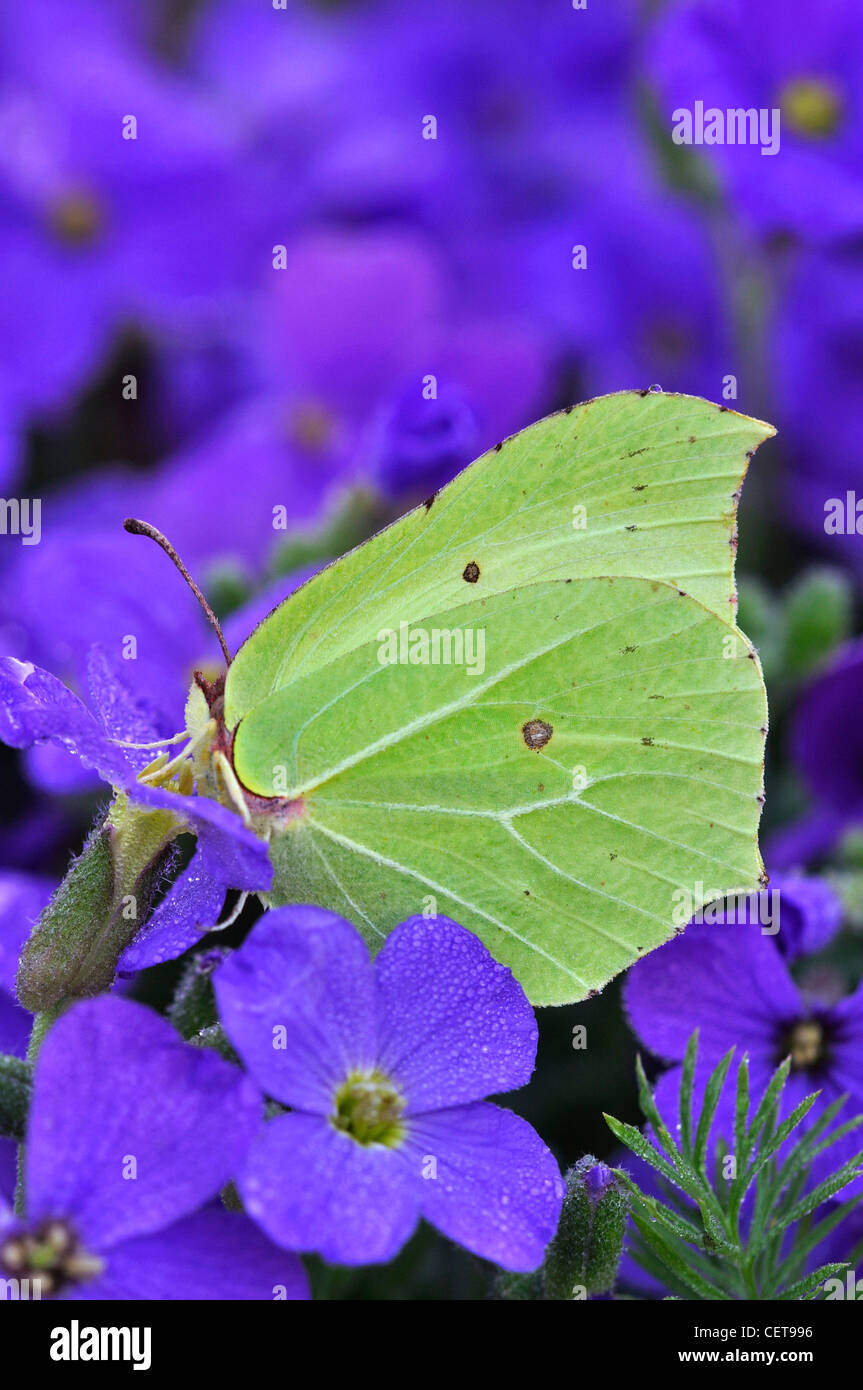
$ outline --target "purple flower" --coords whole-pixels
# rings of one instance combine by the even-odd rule
[[[817,544],[826,557],[852,565],[859,579],[863,579],[863,494],[860,484],[859,442],[863,423],[861,407],[863,392],[863,263],[857,244],[840,254],[811,253],[796,257],[770,329],[776,416],[787,464],[787,486],[782,489],[789,522]]]
[[[863,1112],[863,989],[830,1005],[804,999],[772,937],[763,934],[759,925],[693,923],[685,932],[630,969],[626,982],[625,1005],[633,1029],[644,1044],[664,1061],[680,1064],[691,1032],[699,1028],[699,1061],[696,1083],[698,1100],[707,1076],[731,1046],[749,1054],[751,1095],[762,1094],[774,1069],[789,1054],[792,1060],[791,1072],[783,1093],[780,1118],[785,1118],[805,1097],[818,1090],[821,1095],[806,1119],[810,1124],[827,1105],[848,1091],[849,1095],[841,1120]],[[680,1065],[675,1065],[661,1076],[656,1087],[656,1103],[673,1133],[679,1111]],[[815,1163],[824,1165],[823,1177],[859,1151],[860,1137],[853,1132]],[[733,1140],[733,1086],[726,1085],[713,1133]]]
[[[617,1182],[612,1171],[604,1162],[599,1162],[587,1171],[584,1179],[587,1190],[591,1200],[598,1201],[605,1191]]]
[[[649,64],[659,88],[662,115],[671,134],[677,111],[693,111],[698,100],[706,109],[780,111],[779,143],[772,154],[763,155],[757,142],[703,144],[697,152],[713,159],[742,214],[764,233],[790,233],[809,241],[824,241],[858,233],[863,225],[863,179],[859,176],[863,151],[863,119],[857,58],[863,39],[863,14],[855,0],[834,0],[815,9],[801,0],[761,0],[756,7],[744,0],[681,0],[665,8],[654,38]]]
[[[821,878],[771,875],[770,889],[758,897],[768,897],[778,902],[776,944],[787,960],[792,961],[802,956],[814,955],[828,946],[840,929],[842,918],[842,904],[832,886]]]
[[[584,372],[587,391],[592,394],[618,390],[622,384],[657,383],[665,390],[689,392],[719,399],[728,373],[737,377],[742,392],[747,388],[739,352],[734,346],[728,306],[723,295],[721,268],[703,220],[686,201],[642,176],[595,210],[587,271],[578,274],[596,277],[601,300],[588,319]],[[628,214],[624,197],[638,200],[639,214],[637,225]]]
[[[175,834],[187,829],[197,836],[197,851],[122,957],[121,970],[133,971],[182,953],[217,921],[227,890],[260,891],[269,888],[273,876],[266,843],[248,829],[238,815],[208,798],[141,783],[136,775],[151,752],[124,748],[118,739],[145,743],[152,732],[146,711],[133,697],[102,650],[94,648],[89,661],[90,687],[99,718],[95,717],[72,692],[48,672],[9,658],[0,658],[0,739],[18,749],[47,741],[69,750],[104,780],[145,808],[169,810],[176,819]]]
[[[145,513],[144,487],[113,471],[44,501],[46,521],[41,545],[5,551],[0,603],[0,652],[54,672],[79,692],[88,692],[90,649],[97,642],[134,683],[136,698],[145,704],[155,731],[152,738],[172,735],[181,724],[183,704],[194,664],[216,663],[218,649],[192,597],[182,594],[182,581],[157,547],[130,536],[121,529],[124,516]],[[48,792],[79,791],[92,784],[92,775],[54,751],[27,755],[29,779]]]
[[[116,331],[130,321],[184,329],[206,322],[248,276],[250,206],[242,168],[234,162],[235,136],[231,121],[175,71],[157,66],[103,7],[46,0],[36,11],[3,6],[3,95],[0,104],[0,240],[11,286],[0,311],[3,368],[15,402],[32,411],[64,404],[99,362]]]
[[[293,517],[291,498],[275,466],[262,470],[254,453],[243,455],[254,483],[239,490],[218,479],[224,459],[219,447],[209,453],[191,451],[150,478],[146,486],[114,471],[50,499],[52,521],[38,547],[14,547],[0,585],[0,652],[52,671],[78,692],[89,692],[91,648],[98,644],[122,682],[132,687],[154,730],[150,738],[172,736],[182,724],[184,701],[195,668],[214,676],[224,665],[218,646],[191,595],[183,592],[182,581],[157,547],[123,532],[123,517],[142,514],[162,524],[206,589],[208,568],[221,558],[237,566],[243,574],[262,569],[275,536],[272,510],[274,499],[285,498],[289,517]],[[43,746],[25,755],[27,778],[39,788],[53,795],[92,789],[93,773],[56,748]],[[231,617],[231,650],[236,649],[264,614],[256,603],[245,620],[242,609]],[[305,572],[282,580],[270,608],[307,577]],[[318,485],[313,479],[307,484],[311,496]]]
[[[26,1146],[26,1212],[19,1220],[7,1209],[0,1217],[0,1271],[5,1279],[41,1279],[41,1295],[74,1300],[160,1299],[166,1300],[306,1298],[306,1280],[298,1260],[267,1243],[248,1219],[210,1204],[238,1170],[258,1122],[259,1100],[247,1079],[212,1053],[184,1045],[168,1023],[141,1005],[105,997],[77,1005],[54,1025],[43,1044],[37,1064]]]
[[[633,61],[638,37],[632,0],[610,0],[575,15],[555,0],[478,0],[468,8],[454,0],[417,0],[409,9],[392,1],[342,8],[336,18],[295,4],[277,16],[250,10],[243,0],[219,0],[201,11],[193,47],[197,67],[230,112],[240,111],[244,127],[254,133],[257,157],[275,184],[286,183],[298,201],[342,224],[400,219],[431,227],[459,245],[468,225],[486,244],[503,221],[522,219],[566,197],[586,165],[598,179],[607,173],[605,140],[610,126],[634,111]],[[438,119],[437,139],[423,138],[423,118],[428,112]]]
[[[373,967],[361,935],[348,922],[320,908],[297,906],[268,912],[214,978],[224,1028],[253,1076],[268,1095],[294,1110],[265,1124],[238,1183],[247,1209],[273,1239],[291,1249],[314,1250],[335,1263],[356,1264],[390,1260],[407,1240],[421,1215],[453,1240],[511,1270],[533,1270],[555,1231],[564,1189],[554,1158],[525,1120],[481,1098],[525,1084],[533,1071],[537,1033],[533,1012],[518,983],[472,934],[448,919],[410,918],[389,935]]]
[[[831,668],[812,683],[799,703],[794,718],[791,740],[792,758],[815,798],[822,804],[851,819],[863,818],[863,721],[859,718],[863,696],[863,642],[847,646]]]
[[[794,711],[790,739],[792,759],[814,799],[813,810],[803,821],[776,834],[769,847],[769,861],[782,869],[830,854],[846,829],[863,824],[863,724],[859,715],[863,701],[863,642],[846,645],[829,669],[812,681]]]
[[[179,547],[192,556],[210,548],[217,523],[199,501],[202,490],[221,492],[213,478],[224,478],[225,548],[260,566],[279,533],[272,530],[273,506],[284,505],[291,528],[320,523],[347,485],[369,481],[393,494],[424,497],[477,454],[536,417],[545,399],[550,367],[543,337],[517,315],[465,307],[446,265],[418,234],[395,229],[310,233],[289,244],[284,269],[272,272],[269,292],[261,297],[259,333],[259,389],[184,457],[174,460],[148,513],[160,517]],[[256,478],[249,495],[238,503],[232,483],[240,471]]]

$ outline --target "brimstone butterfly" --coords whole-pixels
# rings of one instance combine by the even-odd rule
[[[313,577],[263,620],[230,662],[224,685],[192,687],[189,722],[217,716],[222,764],[258,830],[270,835],[275,874],[271,903],[313,902],[352,918],[374,944],[412,913],[448,915],[477,933],[540,1005],[583,999],[680,927],[675,908],[685,893],[693,911],[725,892],[754,890],[764,878],[756,837],[762,796],[766,698],[756,653],[734,624],[735,509],[749,458],[772,427],[700,399],[652,391],[616,393],[554,415],[496,446],[425,503]]]

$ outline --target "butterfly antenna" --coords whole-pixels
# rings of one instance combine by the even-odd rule
[[[231,664],[231,656],[217,618],[199,587],[192,577],[176,551],[169,541],[157,528],[146,522],[133,518],[127,518],[123,524],[125,530],[131,534],[145,535],[157,543],[177,568],[192,591],[217,637],[227,664]]]

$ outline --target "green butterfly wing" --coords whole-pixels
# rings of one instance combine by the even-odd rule
[[[235,656],[225,687],[236,772],[248,790],[300,803],[273,837],[274,901],[313,901],[342,912],[377,940],[404,917],[423,910],[450,915],[475,931],[516,974],[535,1003],[560,1003],[583,997],[673,933],[676,893],[686,888],[695,908],[723,892],[753,888],[763,871],[757,847],[767,706],[757,658],[733,624],[733,536],[736,498],[748,458],[771,427],[690,397],[620,392],[541,422],[481,458],[435,498],[317,576],[270,615]],[[382,660],[384,635],[406,623],[418,661]]]
[[[697,398],[651,392],[622,392],[599,398],[536,423],[480,458],[437,495],[320,573],[268,616],[234,657],[226,687],[226,717],[229,728],[274,690],[370,639],[395,620],[415,621],[465,601],[545,579],[622,575],[662,579],[684,589],[726,620],[732,620],[734,595],[732,539],[739,491],[753,450],[774,432],[772,427]],[[463,574],[470,563],[481,569],[475,590],[469,590]]]

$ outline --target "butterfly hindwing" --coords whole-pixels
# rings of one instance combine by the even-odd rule
[[[766,705],[755,653],[727,622],[690,596],[656,580],[613,578],[545,581],[479,598],[437,615],[424,628],[395,626],[396,648],[380,635],[267,696],[241,721],[235,738],[234,761],[249,790],[296,803],[271,848],[276,870],[273,901],[313,901],[341,912],[378,940],[402,918],[425,910],[452,916],[478,933],[497,957],[512,968],[535,1003],[558,1003],[583,997],[673,933],[675,890],[689,885],[697,906],[724,891],[753,887],[762,871],[757,845]],[[452,634],[461,634],[461,661],[434,660],[436,632],[438,657],[453,656]]]

